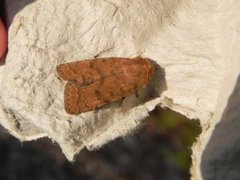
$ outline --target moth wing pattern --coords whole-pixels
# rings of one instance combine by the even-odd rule
[[[99,91],[97,90],[99,86],[100,81],[97,81],[87,86],[79,86],[70,82],[67,83],[65,88],[64,99],[65,109],[67,113],[72,114],[78,114],[82,112],[85,112],[90,110],[94,110],[99,107],[105,105],[103,104],[107,104],[107,102],[103,100],[101,95]]]
[[[64,99],[64,104],[66,112],[70,114],[73,114],[77,113],[78,109],[77,104],[78,104],[77,100],[78,102],[78,87],[73,84],[68,82],[65,86]]]
[[[110,102],[118,101],[132,93],[136,91],[136,88],[141,84],[136,84],[136,82],[128,80],[128,77],[119,77],[116,81],[116,77],[112,76],[105,78],[104,81],[96,81],[93,83],[87,86],[79,86],[70,82],[67,83],[65,89],[65,107],[66,111],[70,114],[78,114],[82,112],[86,112],[90,110],[94,110]]]
[[[75,62],[63,64],[57,66],[57,71],[60,77],[64,80],[84,84],[84,82],[87,82],[92,80],[91,77],[95,77],[98,75],[93,73],[92,69],[89,68],[89,61],[82,61],[78,62]]]
[[[123,68],[121,68],[123,61],[127,61],[127,58],[98,58],[100,59],[90,60],[91,59],[76,62],[72,62],[64,64],[58,65],[57,68],[57,72],[62,79],[67,81],[76,82],[85,85],[89,84],[102,78],[116,74],[116,73]]]
[[[91,60],[87,60],[59,65],[57,68],[57,72],[62,79],[68,81],[65,87],[64,97],[64,101],[65,109],[67,113],[76,115],[84,112],[94,110],[110,102],[118,101],[134,92],[139,88],[144,86],[148,84],[152,77],[155,71],[154,66],[146,59],[139,57],[131,59],[125,58],[104,58]]]

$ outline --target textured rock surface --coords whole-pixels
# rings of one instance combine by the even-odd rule
[[[46,136],[58,142],[69,161],[83,148],[94,149],[119,136],[126,135],[139,126],[141,122],[157,104],[168,107],[181,113],[192,119],[197,118],[201,120],[203,131],[193,149],[193,165],[192,169],[193,179],[216,179],[228,176],[236,177],[237,170],[227,171],[233,165],[237,156],[239,136],[237,132],[239,124],[237,120],[239,117],[237,100],[239,99],[237,91],[239,87],[236,83],[239,72],[239,19],[237,15],[240,8],[240,4],[237,0],[229,2],[210,1],[148,0],[137,1],[119,0],[98,1],[92,0],[61,0],[38,0],[19,9],[15,16],[9,32],[9,51],[2,75],[0,121],[12,134],[22,140],[30,140]],[[59,79],[55,70],[58,64],[95,57],[133,57],[139,55],[148,57],[157,63],[161,68],[150,88],[142,91],[138,100],[134,95],[126,99],[122,105],[115,103],[95,112],[84,113],[78,116],[74,116],[66,114],[63,107],[63,96],[64,82]],[[14,0],[8,0],[7,5],[11,8],[9,4]],[[217,162],[222,162],[223,166],[219,167]],[[150,101],[149,95],[154,96]],[[234,89],[233,95],[229,98]]]

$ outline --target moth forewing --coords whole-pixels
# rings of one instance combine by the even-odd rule
[[[116,58],[112,57],[110,58],[90,59],[86,60],[68,63],[57,66],[57,71],[59,75],[63,80],[68,81],[65,88],[64,95],[64,104],[66,112],[70,114],[78,114],[89,111],[93,110],[111,102],[117,101],[122,99],[127,96],[135,92],[138,88],[143,87],[148,85],[153,76],[155,72],[155,68],[151,61],[145,58],[140,57],[132,58]]]

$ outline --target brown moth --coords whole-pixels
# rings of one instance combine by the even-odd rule
[[[64,95],[64,103],[66,112],[70,114],[79,114],[83,112],[94,110],[108,103],[120,100],[136,91],[139,87],[145,87],[149,83],[153,76],[155,72],[155,68],[153,64],[146,58],[139,57],[131,58],[115,58],[106,58],[92,59],[74,62],[63,64],[57,66],[57,71],[59,75],[62,79],[67,81],[65,88]]]

